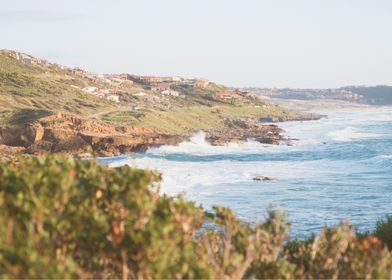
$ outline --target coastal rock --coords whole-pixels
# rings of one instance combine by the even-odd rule
[[[67,114],[62,113],[57,115],[43,118],[31,124],[6,127],[0,128],[0,145],[7,147],[18,147],[17,151],[29,154],[39,154],[51,152],[62,153],[68,153],[78,155],[93,152],[100,156],[109,156],[135,152],[144,152],[149,148],[153,146],[168,145],[174,145],[183,141],[186,136],[159,133],[154,130],[138,127],[133,127],[117,126],[100,122],[93,120],[84,119]],[[6,152],[4,147],[0,152],[2,154],[12,154],[17,150],[9,148]]]
[[[257,176],[252,179],[255,181],[270,181],[274,180],[273,178],[265,176]]]
[[[235,142],[239,143],[247,141],[249,139],[265,144],[275,144],[288,143],[290,140],[282,136],[283,130],[277,126],[272,124],[260,124],[258,119],[252,118],[241,118],[237,119],[225,119],[224,122],[227,126],[226,128],[217,130],[211,130],[207,131],[206,139],[211,145],[218,146],[224,145],[231,142]]]

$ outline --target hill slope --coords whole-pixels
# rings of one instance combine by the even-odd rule
[[[273,125],[264,125],[259,122],[261,118],[273,121],[279,121],[317,118],[318,116],[301,113],[265,103],[260,99],[245,92],[224,87],[204,80],[179,78],[175,80],[170,77],[143,77],[126,74],[94,75],[80,69],[72,69],[37,59],[27,55],[9,51],[0,51],[0,156],[6,154],[8,159],[16,152],[35,154],[51,152],[63,152],[81,155],[92,151],[102,156],[141,151],[155,145],[176,144],[196,131],[204,130],[211,144],[220,145],[232,141],[240,142],[251,138],[264,143],[276,144],[287,141],[280,133],[280,129]],[[166,79],[170,82],[156,84],[147,80]],[[23,147],[14,150],[9,147]]]
[[[117,106],[112,102],[89,95],[71,86],[67,81],[73,81],[76,83],[88,84],[84,79],[77,77],[55,65],[50,65],[46,67],[35,65],[26,65],[9,56],[7,52],[2,51],[0,54],[0,123],[16,123],[21,122],[62,111],[76,114],[86,116],[98,110],[106,110]]]
[[[283,118],[298,117],[299,113],[275,106],[269,106],[257,98],[247,96],[244,92],[229,91],[226,87],[210,83],[208,87],[191,87],[175,83],[170,85],[173,90],[180,92],[182,96],[172,96],[149,90],[150,84],[126,81],[130,83],[113,84],[104,79],[99,79],[87,74],[78,74],[71,69],[48,63],[43,66],[39,65],[26,65],[12,56],[13,52],[2,50],[0,54],[0,124],[21,124],[38,119],[42,117],[60,112],[70,113],[83,117],[93,118],[118,125],[137,125],[157,129],[169,133],[185,133],[201,129],[220,128],[224,127],[224,119],[228,118],[249,117],[266,117]],[[95,95],[84,92],[84,88],[95,88],[116,92],[120,99],[119,103],[100,98]],[[225,99],[216,97],[220,92],[225,94]]]

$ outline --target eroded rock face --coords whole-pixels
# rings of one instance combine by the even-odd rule
[[[144,152],[151,147],[165,145],[175,145],[185,140],[191,135],[176,135],[161,133],[151,129],[133,126],[117,126],[88,119],[84,119],[65,113],[55,115],[43,118],[32,124],[0,128],[0,145],[22,148],[18,151],[33,155],[51,152],[62,153],[69,153],[77,155],[88,155],[92,153],[98,156],[110,156],[135,152]],[[282,136],[282,129],[272,124],[261,124],[257,118],[228,118],[221,120],[226,124],[224,128],[206,131],[206,140],[213,145],[224,145],[230,142],[243,142],[249,139],[268,144],[289,144],[291,140]]]
[[[44,134],[44,127],[37,127],[33,125],[26,125],[23,126],[0,127],[0,144],[17,147],[19,146],[26,147],[36,142],[41,140]]]

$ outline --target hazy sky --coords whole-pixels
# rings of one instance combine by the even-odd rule
[[[297,87],[334,87],[357,84],[392,84],[392,0],[261,0],[120,0],[0,0],[0,48],[15,49],[70,66],[79,66],[95,72],[127,72],[136,74],[177,75],[188,77],[204,77],[216,82],[234,86]]]

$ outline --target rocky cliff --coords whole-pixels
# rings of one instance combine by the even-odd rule
[[[93,153],[98,156],[108,156],[134,152],[144,152],[150,147],[160,145],[171,145],[176,144],[184,140],[184,136],[159,133],[153,130],[139,127],[134,127],[116,126],[91,120],[85,119],[68,114],[61,113],[56,115],[40,119],[41,120],[28,124],[3,127],[0,128],[0,144],[2,148],[0,152],[7,158],[16,152],[27,154],[38,154],[51,152],[62,153],[67,153],[81,155],[86,155]]]
[[[152,129],[134,126],[118,126],[94,120],[81,118],[67,113],[57,113],[59,114],[42,118],[31,123],[19,125],[0,127],[0,160],[7,160],[14,159],[17,153],[32,155],[47,153],[66,153],[76,155],[81,157],[94,155],[99,156],[110,156],[135,152],[144,152],[151,147],[165,145],[175,145],[187,139],[193,132],[186,135],[162,133]],[[230,142],[243,142],[249,139],[268,144],[289,144],[290,140],[282,135],[283,130],[273,124],[262,124],[262,120],[253,117],[241,118],[226,117],[222,119],[224,128],[210,129],[206,131],[207,141],[214,145],[223,145]],[[313,115],[302,120],[313,119]]]

